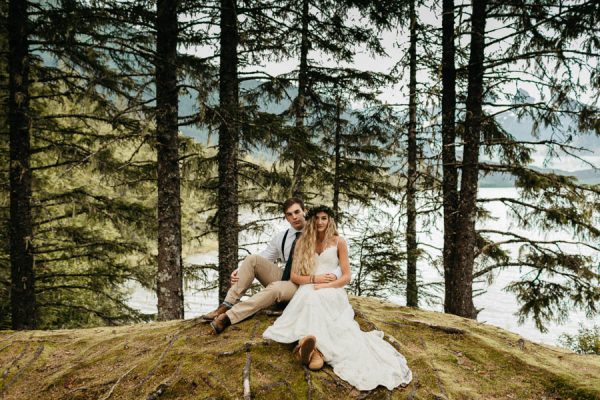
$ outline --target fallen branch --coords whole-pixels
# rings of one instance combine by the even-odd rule
[[[250,379],[250,373],[251,359],[250,350],[251,346],[248,344],[246,344],[246,362],[243,371],[243,396],[244,400],[251,400]]]
[[[280,316],[282,313],[282,311],[278,311],[265,309],[266,310],[262,310],[261,313],[262,314],[269,316]]]

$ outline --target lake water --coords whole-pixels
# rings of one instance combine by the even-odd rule
[[[474,299],[475,305],[478,309],[482,309],[478,316],[478,321],[488,323],[516,333],[532,341],[556,345],[559,336],[564,333],[572,334],[576,333],[580,325],[590,327],[595,324],[600,325],[600,316],[589,320],[583,312],[575,310],[570,313],[568,318],[563,325],[548,324],[548,333],[541,333],[530,319],[520,325],[515,314],[518,308],[514,295],[504,291],[504,287],[512,281],[517,280],[528,271],[515,268],[500,272],[485,292]],[[493,218],[483,223],[479,227],[514,232],[530,238],[541,239],[555,239],[573,240],[567,232],[558,231],[542,234],[536,231],[520,229],[514,226],[507,214],[508,208],[501,203],[493,202],[486,205]],[[185,289],[185,318],[194,318],[216,307],[217,303],[217,295],[216,290],[205,292],[192,283]],[[139,287],[134,287],[129,303],[133,307],[147,313],[156,313],[156,297],[154,293]],[[441,248],[443,235],[441,229],[442,221],[436,221],[435,227],[426,229],[429,233],[419,233],[418,242]],[[420,276],[422,283],[440,282],[442,278],[436,269],[421,260],[418,265]],[[517,193],[515,188],[480,188],[479,198],[516,197]],[[186,261],[193,264],[215,263],[217,259],[217,251],[187,256]],[[431,310],[442,311],[441,300],[422,307]],[[286,222],[273,222],[273,231],[287,229]],[[391,296],[389,300],[401,305],[405,304],[404,298]],[[580,253],[592,255],[592,250],[585,247],[576,247]],[[509,249],[515,252],[519,245],[515,245]],[[250,214],[241,219],[251,219]],[[343,232],[347,237],[352,232]],[[261,240],[267,240],[268,236],[263,236]],[[425,231],[422,226],[418,231]]]

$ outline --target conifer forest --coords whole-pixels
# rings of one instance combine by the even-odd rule
[[[270,222],[281,219],[281,202],[292,195],[303,198],[308,207],[328,203],[337,213],[338,227],[348,234],[352,268],[351,294],[378,297],[402,295],[407,306],[418,307],[437,300],[444,312],[477,320],[474,285],[492,281],[498,272],[515,269],[520,277],[504,288],[517,299],[519,318],[533,320],[540,331],[578,309],[593,317],[600,311],[600,0],[378,0],[216,0],[0,0],[0,225],[0,329],[48,329],[86,327],[184,318],[184,286],[197,280],[224,300],[231,274],[252,245],[253,232],[268,232]],[[144,313],[127,303],[131,282],[157,293],[157,314]],[[508,208],[513,229],[491,228],[489,208],[498,203]],[[509,182],[517,196],[480,196],[481,186],[498,181]],[[219,252],[215,263],[194,266],[184,260],[191,254],[212,247]],[[425,268],[436,268],[443,278],[435,284],[424,284],[421,277]],[[439,220],[444,243],[431,244],[425,235]]]

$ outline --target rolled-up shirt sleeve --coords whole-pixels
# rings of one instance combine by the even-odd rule
[[[279,250],[278,245],[280,244],[278,238],[282,235],[275,235],[268,244],[258,255],[270,261],[275,263],[279,257]]]

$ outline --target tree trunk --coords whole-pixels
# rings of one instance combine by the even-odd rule
[[[8,13],[9,67],[9,93],[8,108],[10,168],[10,245],[11,280],[11,309],[13,329],[36,329],[35,277],[33,267],[33,236],[31,207],[32,185],[32,173],[30,164],[29,70],[28,37],[28,25],[27,2],[20,0],[10,0]]]
[[[451,303],[455,286],[453,276],[455,269],[455,238],[458,201],[457,185],[458,177],[455,150],[456,133],[455,129],[456,89],[455,49],[454,40],[454,0],[443,0],[442,29],[442,134],[443,190],[444,230],[443,258],[445,289],[445,295],[444,308],[445,312],[451,312],[452,307]]]
[[[219,281],[219,303],[225,299],[229,286],[230,274],[237,267],[238,257],[238,199],[237,162],[239,142],[238,119],[238,100],[239,86],[237,69],[238,65],[237,47],[238,43],[237,10],[236,0],[221,0],[220,73],[220,108],[222,120],[219,127],[218,168],[219,183],[218,194],[218,211]]]
[[[177,41],[178,31],[177,10],[179,1],[171,0],[158,0],[157,5],[157,13],[156,28],[157,32],[156,75],[156,89],[157,93],[156,106],[158,199],[158,267],[157,278],[158,320],[180,319],[184,317],[183,300],[181,217],[179,155],[178,150],[178,120],[177,59]]]
[[[300,60],[298,80],[298,94],[295,103],[295,131],[292,140],[292,148],[296,147],[293,160],[293,173],[292,196],[297,197],[302,197],[303,189],[304,170],[303,165],[303,152],[300,150],[302,146],[302,142],[307,139],[304,125],[306,109],[305,102],[306,91],[308,82],[308,65],[307,58],[309,47],[308,39],[309,5],[309,0],[303,0],[302,5],[302,22],[300,52]]]
[[[477,213],[478,164],[481,124],[482,119],[484,42],[486,15],[486,0],[473,0],[472,27],[468,73],[468,89],[467,93],[463,159],[456,239],[456,264],[455,285],[453,293],[450,313],[469,318],[476,318],[477,312],[473,304],[472,295],[472,286],[476,239],[475,225]]]
[[[341,100],[339,96],[336,99],[336,114],[334,138],[334,150],[335,154],[334,165],[333,194],[333,209],[336,215],[336,220],[339,225],[341,223],[339,201],[341,185],[342,184],[340,175],[341,153],[341,136],[342,132],[341,121]]]
[[[417,60],[416,50],[417,34],[416,30],[417,26],[417,22],[415,6],[415,0],[411,0],[410,5],[410,42],[409,55],[410,59],[409,64],[410,73],[409,90],[409,117],[407,150],[408,154],[407,189],[406,197],[407,219],[406,233],[407,247],[407,285],[406,292],[407,306],[414,307],[418,307],[417,264],[418,251],[417,247],[416,226],[416,220],[417,216],[416,207],[417,156],[417,82],[416,78]]]

